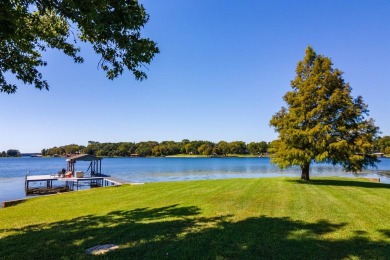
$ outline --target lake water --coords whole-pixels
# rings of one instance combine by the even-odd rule
[[[300,170],[297,166],[282,170],[271,164],[269,158],[104,158],[102,161],[102,173],[131,182],[152,182],[198,180],[215,179],[238,178],[256,178],[282,176],[300,177]],[[42,158],[22,157],[20,158],[0,158],[0,202],[2,201],[22,198],[26,197],[24,191],[24,177],[27,172],[31,175],[53,174],[66,167],[66,163],[65,158]],[[390,184],[390,159],[381,159],[377,169],[369,169],[358,175],[344,172],[341,167],[336,167],[326,164],[314,164],[311,168],[311,176],[376,177],[381,178],[381,182]],[[76,166],[76,170],[87,171],[89,163],[77,161]]]

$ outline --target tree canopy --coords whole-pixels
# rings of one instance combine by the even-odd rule
[[[380,138],[379,139],[377,143],[377,147],[378,151],[386,154],[390,154],[390,136],[384,136]]]
[[[20,157],[21,155],[20,151],[16,149],[8,149],[10,150],[0,152],[0,157]]]
[[[334,165],[339,164],[347,171],[357,172],[368,166],[374,166],[378,159],[372,154],[374,147],[374,142],[379,132],[372,119],[366,117],[369,111],[361,96],[354,99],[351,95],[351,87],[343,80],[341,71],[332,67],[332,63],[330,59],[321,55],[317,55],[312,48],[308,46],[304,59],[297,64],[296,71],[296,77],[291,83],[292,91],[287,92],[283,98],[287,105],[274,115],[270,121],[270,125],[279,133],[278,139],[272,142],[269,149],[272,162],[283,168],[295,165],[300,166],[302,172],[301,179],[309,180],[310,163],[315,162],[326,162]]]
[[[72,144],[58,147],[54,147],[42,150],[42,156],[64,155],[78,153],[87,153],[91,155],[102,156],[122,156],[124,157],[136,154],[141,157],[148,156],[165,156],[181,154],[192,155],[204,155],[208,156],[212,155],[225,156],[229,154],[250,154],[257,155],[267,152],[268,144],[263,141],[258,143],[256,142],[252,142],[247,145],[245,142],[239,141],[230,142],[222,141],[215,143],[208,141],[196,140],[192,141],[185,139],[180,142],[170,141],[161,141],[163,142],[150,141],[135,143],[131,142],[109,143],[101,143],[93,141],[89,141],[87,146]],[[262,150],[250,148],[248,146],[256,147],[261,147]]]
[[[83,59],[79,54],[80,48],[76,46],[77,40],[91,43],[95,52],[101,56],[98,66],[104,71],[109,79],[113,79],[120,75],[126,68],[131,71],[138,80],[146,79],[147,75],[142,69],[145,64],[149,64],[153,58],[159,51],[156,43],[147,38],[142,38],[140,30],[147,23],[149,16],[142,5],[136,0],[86,0],[82,1],[76,0],[3,0],[0,6],[0,92],[15,93],[17,89],[17,85],[6,80],[7,73],[11,73],[19,80],[26,84],[32,85],[39,89],[48,89],[49,85],[39,71],[39,67],[48,65],[42,58],[42,53],[48,48],[58,49],[72,58],[77,63],[82,63]]]

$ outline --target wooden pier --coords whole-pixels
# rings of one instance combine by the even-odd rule
[[[69,177],[69,178],[50,175],[35,175],[27,176],[26,174],[25,181],[25,190],[27,195],[37,193],[35,194],[54,193],[64,191],[78,190],[81,185],[88,185],[91,187],[118,186],[124,184],[129,184],[129,182],[116,178],[104,175],[100,176],[88,177],[76,178],[78,177]],[[32,185],[37,184],[39,185]],[[44,185],[41,184],[44,183]]]
[[[128,182],[117,178],[102,174],[101,167],[101,162],[103,158],[94,156],[87,154],[79,154],[66,159],[67,167],[56,174],[52,175],[26,175],[25,180],[25,187],[26,195],[35,194],[46,194],[77,190],[82,186],[98,187],[111,186],[116,186],[124,184],[128,184]],[[76,171],[75,167],[76,161],[82,161],[91,162],[86,172],[80,171]]]
[[[131,183],[121,179],[104,175],[96,177],[89,177],[77,178],[75,177],[65,178],[52,175],[33,175],[27,176],[26,174],[25,181],[25,189],[26,195],[45,195],[77,190],[79,189],[80,185],[85,185],[85,183],[91,187],[118,186],[125,184],[144,184],[142,183]],[[13,206],[23,202],[29,198],[20,199],[7,201],[2,201],[2,208]],[[32,183],[36,183],[40,183],[37,185],[31,186]],[[43,181],[44,185],[41,185]]]
[[[105,176],[105,181],[107,181],[109,183],[113,183],[114,185],[118,185],[129,184],[131,183],[114,177],[107,176],[106,178]],[[106,186],[108,186],[107,184]]]

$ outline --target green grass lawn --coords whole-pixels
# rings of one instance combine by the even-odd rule
[[[120,248],[100,257],[107,258],[152,259],[288,259],[390,259],[390,185],[366,182],[362,179],[330,178],[313,179],[309,184],[290,178],[265,178],[261,179],[238,179],[161,183],[104,188],[36,198],[12,207],[0,209],[0,258],[23,259],[62,259],[89,258],[85,253],[86,249],[99,244],[117,244]]]

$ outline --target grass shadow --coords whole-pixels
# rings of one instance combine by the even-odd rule
[[[389,238],[390,238],[390,229],[382,229],[378,231],[381,232],[381,233]]]
[[[300,184],[318,185],[321,186],[335,186],[352,187],[373,188],[379,188],[390,189],[390,185],[389,184],[377,183],[366,181],[350,180],[352,181],[346,180],[335,180],[317,179],[313,179],[309,181],[304,181],[299,179],[296,180],[287,180],[287,181]]]
[[[99,244],[118,244],[121,248],[99,257],[110,259],[195,259],[256,259],[260,258],[285,259],[291,258],[298,259],[342,259],[347,258],[386,259],[390,254],[390,245],[388,241],[371,241],[362,234],[357,234],[347,239],[326,239],[327,235],[346,227],[347,223],[331,223],[325,220],[311,223],[284,218],[261,216],[234,222],[232,216],[203,217],[198,207],[185,207],[178,205],[171,205],[166,207],[156,208],[142,208],[126,211],[115,211],[102,216],[91,215],[51,224],[28,226],[23,228],[3,231],[10,231],[14,233],[0,238],[0,250],[5,258],[14,259],[36,258],[43,259],[82,259],[92,257],[85,254],[86,249]],[[388,230],[383,233],[388,235]]]

